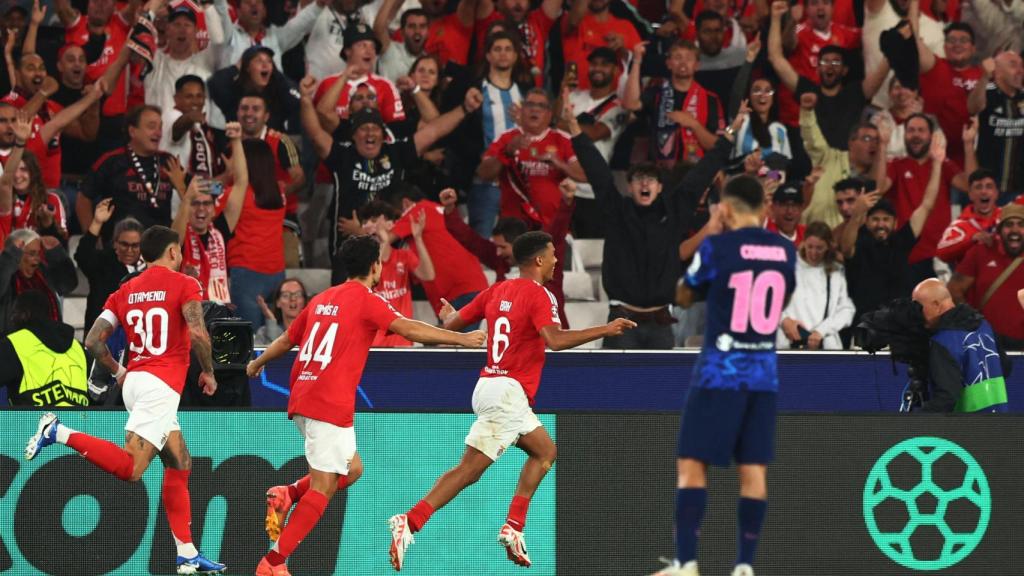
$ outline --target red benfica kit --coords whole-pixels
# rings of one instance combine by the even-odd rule
[[[923,164],[908,156],[889,161],[887,169],[887,174],[892,183],[886,197],[892,202],[900,224],[908,222],[913,212],[922,202],[931,171],[932,160],[928,158]],[[938,244],[951,221],[951,208],[949,198],[949,186],[953,177],[961,171],[959,167],[947,158],[941,167],[940,185],[935,204],[908,258],[909,263],[913,264],[935,256]]]
[[[562,37],[564,61],[577,64],[578,89],[589,89],[589,64],[587,57],[596,47],[607,47],[607,34],[619,34],[624,40],[623,46],[627,50],[632,50],[634,46],[642,41],[636,30],[628,20],[617,18],[609,14],[606,21],[602,22],[588,12],[583,18],[574,32],[568,31],[568,18],[563,15],[562,24]]]
[[[14,193],[12,211],[13,229],[26,228],[37,230],[35,215],[36,208],[33,204],[31,196]],[[67,230],[66,215],[64,208],[59,196],[55,192],[46,191],[46,204],[54,213],[54,225],[61,230]]]
[[[996,206],[988,216],[981,216],[976,214],[972,205],[968,205],[963,210],[959,218],[946,228],[936,249],[936,256],[945,262],[954,263],[958,262],[975,243],[972,239],[978,232],[985,232],[994,233],[1001,210]]]
[[[402,318],[386,301],[361,283],[349,281],[328,289],[311,300],[288,329],[289,339],[300,346],[291,374],[291,390],[288,406],[288,418],[298,415],[342,427],[353,427],[356,391],[364,368],[371,344],[379,331],[388,329],[395,320]]]
[[[962,133],[963,127],[970,121],[966,103],[968,96],[980,79],[983,70],[977,65],[958,70],[953,68],[945,58],[936,57],[934,67],[926,73],[920,76],[920,93],[924,103],[924,112],[935,116],[947,138],[948,144],[947,152],[949,159],[963,166],[964,156]]]
[[[541,329],[547,326],[561,326],[555,297],[541,285],[530,279],[519,278],[502,282],[491,286],[458,312],[461,319],[471,324],[486,318],[488,330],[488,358],[480,377],[507,377],[516,380],[522,387],[529,400],[530,406],[534,404],[544,363],[545,343],[540,333]]]
[[[504,133],[493,142],[483,156],[497,158],[505,166],[499,182],[501,190],[501,217],[519,217],[534,228],[548,225],[554,218],[562,201],[559,184],[567,175],[542,158],[548,154],[553,155],[568,164],[576,159],[570,136],[559,130],[547,129],[536,137],[526,134],[519,126]],[[509,142],[520,135],[525,136],[528,143],[526,147],[517,151],[510,158],[505,151]]]
[[[797,46],[787,59],[798,74],[809,79],[815,84],[821,84],[818,72],[818,57],[821,49],[828,45],[835,45],[845,49],[857,49],[861,47],[861,29],[832,23],[827,35],[817,31],[807,23],[799,23],[796,28]],[[799,104],[793,92],[780,83],[775,97],[779,107],[779,120],[789,126],[799,126]]]
[[[130,372],[139,371],[148,373],[156,377],[180,394],[184,386],[189,365],[191,343],[189,329],[182,312],[182,306],[190,301],[200,301],[200,285],[196,279],[161,266],[152,266],[126,282],[107,299],[100,317],[115,325],[123,326],[127,335],[130,358],[126,368]]]
[[[373,292],[383,298],[403,316],[412,317],[413,309],[411,290],[411,281],[413,272],[419,265],[420,261],[416,253],[408,249],[392,249],[388,259],[384,261],[380,281],[374,288]],[[374,340],[372,346],[377,347],[411,347],[413,343],[400,335],[380,330]]]
[[[85,75],[86,83],[95,83],[116,59],[121,48],[126,42],[132,25],[125,22],[119,13],[115,13],[110,19],[106,27],[106,38],[101,57],[87,65]],[[127,111],[128,93],[127,67],[110,88],[112,92],[102,105],[102,114],[109,117],[123,115]],[[84,47],[89,42],[89,34],[86,18],[80,14],[72,24],[65,30],[65,43]]]
[[[457,15],[453,13],[431,21],[428,29],[424,52],[438,57],[442,72],[447,62],[451,61],[461,66],[465,66],[468,64],[470,49],[473,38],[473,25],[466,26]]]
[[[1018,266],[992,295],[983,308],[980,302],[986,292],[995,282],[1014,259],[1005,252],[1001,242],[997,237],[991,247],[981,244],[977,244],[967,251],[963,259],[956,267],[957,274],[974,278],[974,282],[967,296],[968,303],[981,312],[990,323],[997,334],[1010,337],[1019,340],[1024,339],[1024,310],[1018,302],[1017,293],[1019,287],[1024,286],[1024,267]]]
[[[40,132],[45,123],[51,119],[62,110],[63,106],[52,100],[47,100],[32,121],[32,132],[24,148],[34,154],[39,162],[45,187],[51,189],[60,187],[62,158],[59,132],[49,142],[45,142],[41,139]],[[28,103],[28,99],[20,93],[12,91],[0,101],[20,109]]]
[[[348,113],[348,102],[350,94],[360,85],[367,84],[376,95],[380,114],[385,124],[405,120],[406,116],[404,111],[400,94],[396,86],[389,80],[371,73],[365,77],[349,80],[346,87],[342,89],[336,106],[336,110],[340,118],[346,118]],[[314,99],[314,103],[319,103],[330,87],[338,81],[340,74],[326,77],[318,87]]]

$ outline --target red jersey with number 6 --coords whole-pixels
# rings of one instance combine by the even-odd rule
[[[115,325],[123,326],[127,336],[129,359],[126,370],[146,372],[158,378],[180,394],[184,386],[189,363],[191,343],[188,326],[182,312],[182,306],[190,301],[200,301],[201,288],[197,279],[161,266],[152,266],[126,282],[107,299],[100,317]]]
[[[288,329],[290,341],[299,344],[300,348],[291,372],[291,390],[288,407],[288,418],[298,415],[343,427],[353,427],[356,391],[364,368],[370,347],[378,331],[386,331],[394,321],[403,317],[384,299],[359,282],[349,281],[325,291],[312,299]]]
[[[540,333],[541,329],[549,325],[561,326],[559,317],[557,301],[552,293],[533,280],[520,278],[494,284],[476,296],[473,301],[458,311],[462,321],[473,323],[485,318],[488,326],[488,360],[481,372],[481,377],[509,377],[519,382],[533,406],[545,359],[545,342]]]

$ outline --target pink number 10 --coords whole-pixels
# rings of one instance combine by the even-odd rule
[[[749,324],[758,334],[767,335],[773,333],[777,328],[782,311],[785,292],[785,280],[783,275],[775,270],[766,270],[754,277],[754,271],[735,272],[730,276],[728,285],[735,293],[730,328],[733,332],[742,333],[747,331]],[[771,296],[770,306],[766,306],[770,290]]]

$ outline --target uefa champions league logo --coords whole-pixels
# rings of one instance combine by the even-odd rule
[[[863,513],[869,534],[876,545],[886,556],[901,566],[914,570],[940,570],[954,565],[968,557],[982,540],[990,519],[992,500],[987,478],[982,468],[969,452],[953,442],[938,437],[916,437],[898,443],[883,454],[869,472],[863,492]]]

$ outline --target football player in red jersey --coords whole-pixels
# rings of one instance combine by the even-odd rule
[[[550,235],[540,231],[524,233],[514,241],[513,251],[520,270],[520,278],[494,284],[457,312],[447,301],[440,314],[446,328],[457,330],[486,318],[488,328],[488,358],[474,392],[472,404],[477,417],[465,440],[467,446],[460,463],[440,477],[429,493],[406,513],[393,516],[389,521],[392,534],[390,554],[393,567],[401,571],[406,548],[433,513],[457,496],[463,489],[477,481],[488,467],[512,445],[516,445],[528,455],[505,523],[500,530],[498,540],[505,548],[509,559],[520,566],[531,566],[523,534],[529,501],[555,460],[557,448],[532,409],[544,363],[545,345],[555,351],[572,348],[600,338],[619,335],[637,325],[633,321],[619,318],[607,324],[580,330],[565,330],[561,327],[556,299],[542,284],[551,280],[557,260]]]
[[[372,289],[380,280],[382,269],[379,240],[374,236],[351,236],[342,245],[338,254],[349,275],[347,282],[329,289],[312,299],[292,325],[247,367],[250,378],[257,376],[267,362],[283,355],[295,345],[301,346],[292,371],[288,413],[305,439],[305,451],[310,473],[292,485],[272,487],[267,493],[268,509],[266,524],[268,535],[277,542],[261,561],[256,571],[257,576],[289,576],[285,560],[318,522],[336,490],[352,484],[362,474],[362,463],[357,451],[354,427],[355,395],[372,342],[379,330],[394,332],[414,342],[475,347],[485,344],[485,335],[479,331],[463,333],[440,329],[422,322],[405,318]],[[283,531],[280,525],[294,502],[295,506]]]
[[[177,272],[182,260],[179,235],[167,227],[153,225],[141,237],[141,254],[148,267],[111,294],[85,339],[86,346],[123,388],[124,403],[128,411],[124,450],[111,442],[66,428],[52,412],[42,415],[35,435],[29,441],[25,450],[26,459],[33,459],[43,447],[56,443],[65,444],[103,470],[125,481],[137,482],[158,454],[165,467],[161,497],[177,548],[177,574],[220,574],[227,568],[224,564],[207,560],[193,545],[190,528],[191,514],[188,480],[191,468],[191,458],[178,424],[177,411],[189,364],[191,348],[195,348],[202,371],[198,381],[205,394],[212,395],[216,390],[210,337],[205,327],[198,280]],[[129,359],[127,369],[113,358],[106,344],[107,339],[118,325],[124,326],[128,339]]]

